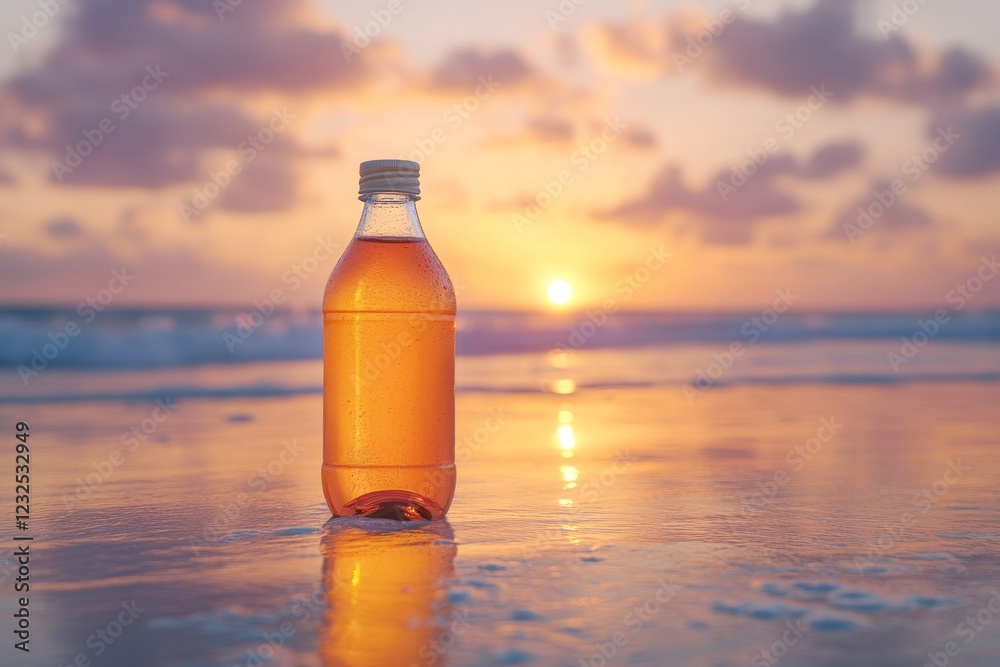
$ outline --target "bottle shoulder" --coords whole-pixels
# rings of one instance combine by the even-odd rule
[[[356,237],[351,242],[330,275],[324,294],[323,307],[324,312],[354,312],[363,311],[398,312],[422,312],[452,314],[456,312],[456,298],[453,285],[444,267],[426,239],[381,237],[374,238]]]

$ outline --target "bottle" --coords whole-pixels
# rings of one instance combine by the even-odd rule
[[[424,236],[414,204],[419,198],[419,164],[404,160],[374,160],[361,163],[359,197],[365,204],[356,233],[331,274],[324,295],[324,456],[322,479],[325,497],[334,516],[364,516],[414,520],[444,518],[455,491],[454,371],[456,298],[449,276]]]

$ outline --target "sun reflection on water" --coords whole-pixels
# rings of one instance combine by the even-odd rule
[[[576,467],[568,465],[560,465],[560,470],[564,484],[562,489],[571,489],[577,486],[576,481],[579,476],[579,471]]]

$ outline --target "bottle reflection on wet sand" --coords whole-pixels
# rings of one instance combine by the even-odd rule
[[[448,632],[453,619],[447,596],[447,581],[452,577],[457,549],[451,527],[446,521],[411,523],[382,520],[333,519],[326,525],[321,542],[323,557],[323,587],[327,610],[319,644],[324,666],[403,666],[432,664],[439,667],[447,664],[446,650],[441,639]]]

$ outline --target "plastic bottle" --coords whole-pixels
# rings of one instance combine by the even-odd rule
[[[324,295],[324,458],[322,480],[326,500],[334,516],[365,516],[414,520],[443,518],[451,503],[455,486],[454,372],[456,299],[450,278],[424,236],[414,204],[419,198],[419,164],[404,160],[374,160],[361,163],[360,198],[365,204],[357,231],[330,276]]]

